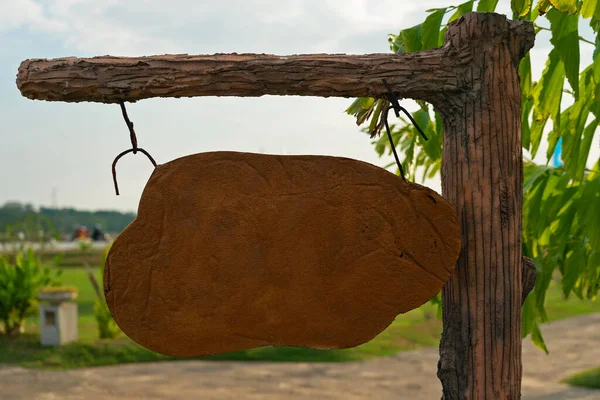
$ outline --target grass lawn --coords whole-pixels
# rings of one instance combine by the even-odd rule
[[[76,301],[79,307],[79,341],[59,348],[44,348],[39,343],[38,317],[27,320],[25,335],[15,339],[0,337],[0,362],[27,367],[54,369],[63,369],[116,364],[120,363],[164,360],[173,359],[150,351],[136,344],[123,335],[115,340],[99,340],[96,324],[93,314],[93,304],[96,296],[84,268],[64,268],[61,278],[61,284],[79,287],[79,295]],[[442,327],[441,323],[435,315],[437,309],[427,304],[420,308],[399,316],[387,329],[370,342],[352,349],[340,350],[319,350],[285,347],[266,347],[203,358],[213,360],[333,362],[363,360],[375,357],[392,355],[398,352],[426,346],[438,345]],[[600,311],[600,302],[582,301],[574,297],[565,302],[558,285],[552,284],[547,294],[547,309],[550,320],[556,320],[576,315]],[[95,268],[95,273],[102,282],[100,268]]]
[[[599,367],[584,371],[571,376],[565,379],[564,382],[574,386],[586,387],[587,388],[600,389],[600,365]]]

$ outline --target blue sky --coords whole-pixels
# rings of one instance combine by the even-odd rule
[[[387,34],[420,23],[424,18],[426,9],[451,4],[448,0],[424,0],[416,2],[361,0],[251,1],[203,2],[188,0],[153,1],[75,0],[0,0],[0,109],[0,170],[0,204],[12,200],[47,206],[52,205],[54,190],[58,206],[88,209],[113,209],[135,211],[143,188],[152,170],[151,164],[141,155],[128,155],[119,162],[118,171],[121,196],[114,195],[110,166],[115,155],[129,147],[128,132],[117,105],[32,101],[21,96],[14,83],[20,61],[28,58],[87,57],[98,55],[134,56],[172,53],[211,54],[217,52],[250,52],[280,54],[317,53],[367,53],[388,52]],[[135,124],[140,146],[149,151],[160,164],[193,153],[221,150],[291,154],[324,154],[355,158],[383,166],[393,159],[378,158],[368,138],[343,111],[351,103],[350,99],[266,96],[259,98],[150,99],[127,105],[129,116]],[[548,36],[539,35],[533,52],[534,78],[542,71],[548,48]],[[509,0],[501,0],[499,11],[508,12]],[[588,64],[592,49],[584,50],[584,61]],[[440,192],[439,180],[426,182]],[[414,103],[405,101],[406,108],[415,109]]]

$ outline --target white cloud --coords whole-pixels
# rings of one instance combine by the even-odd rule
[[[169,0],[168,5],[162,0],[130,0],[126,1],[106,0],[48,0],[44,1],[22,0],[0,0],[5,11],[0,18],[5,30],[23,27],[28,29],[50,31],[58,34],[64,44],[85,54],[133,55],[190,52],[238,51],[293,53],[317,51],[344,51],[344,39],[358,35],[379,32],[384,43],[386,33],[395,32],[402,26],[410,26],[410,17],[426,8],[444,5],[447,0],[428,0],[408,4],[396,1],[336,0],[293,0],[285,1],[259,0],[202,1],[186,0]]]
[[[24,26],[33,31],[54,32],[65,32],[68,26],[62,21],[48,17],[45,13],[43,8],[39,3],[32,0],[0,0],[0,10],[3,10],[0,14],[0,31],[15,29]]]

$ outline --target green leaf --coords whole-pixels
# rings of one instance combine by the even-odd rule
[[[590,173],[582,188],[581,199],[578,205],[578,210],[581,216],[581,223],[589,240],[589,243],[593,249],[600,249],[600,229],[597,228],[600,226],[600,207],[597,206],[600,204],[600,174],[594,174]],[[597,169],[599,163],[595,164]]]
[[[534,221],[538,221],[540,218],[541,207],[541,203],[544,191],[546,185],[548,180],[552,178],[551,174],[546,174],[541,176],[534,183],[530,191],[526,195],[527,202],[528,208],[528,215],[530,220]]]
[[[539,15],[542,16],[546,13],[551,6],[551,4],[550,0],[540,0],[538,3],[537,7]]]
[[[554,154],[555,149],[559,139],[568,131],[570,124],[570,118],[569,120],[571,110],[569,108],[562,113],[560,120],[561,125],[553,127],[552,131],[549,132],[548,137],[548,147],[546,153],[547,161],[550,161]],[[563,149],[563,161],[564,159],[564,147]]]
[[[399,53],[404,53],[404,49],[401,40],[400,35],[396,35],[390,34],[388,40],[388,41],[390,45],[390,50],[394,53],[398,54]]]
[[[594,135],[600,124],[600,120],[595,119],[587,126],[583,132],[583,139],[581,142],[581,148],[579,152],[579,159],[577,164],[577,168],[575,172],[575,176],[580,180],[582,179],[585,172],[585,169],[592,145],[592,141],[594,140]]]
[[[380,158],[385,152],[387,141],[387,135],[381,135],[381,136],[375,143],[375,150]]]
[[[571,128],[568,134],[564,136],[563,157],[566,169],[575,180],[583,180],[586,165],[594,135],[598,126],[598,119],[594,119],[584,130],[579,127],[576,129]],[[587,113],[585,113],[585,119],[587,119]]]
[[[564,64],[561,60],[557,50],[553,49],[550,53],[546,65],[546,67],[542,74],[540,81],[536,83],[532,91],[533,93],[535,110],[539,115],[545,119],[554,115],[558,114],[562,94],[563,84],[565,76]]]
[[[562,284],[563,294],[568,297],[579,277],[580,277],[582,268],[585,264],[585,250],[584,246],[580,245],[573,248],[567,257],[565,261],[565,271],[563,274]]]
[[[521,61],[519,65],[519,69],[520,83],[522,93],[524,97],[529,98],[533,97],[532,91],[533,87],[532,80],[531,64],[530,53],[527,53],[525,57]]]
[[[419,125],[428,137],[427,141],[423,140],[416,130],[414,133],[418,135],[418,139],[429,161],[433,164],[437,162],[441,162],[443,136],[443,132],[438,132],[436,126],[438,121],[431,121],[429,114],[430,113],[424,112],[425,122],[424,126]]]
[[[511,0],[511,7],[513,12],[519,16],[524,16],[528,14],[531,8],[532,2],[532,0]]]
[[[536,266],[538,268],[534,290],[535,292],[536,308],[539,313],[542,322],[546,322],[548,319],[544,305],[547,290],[550,284],[556,263],[552,262],[548,262],[543,258],[540,257],[535,259]]]
[[[588,18],[593,17],[600,20],[600,0],[583,0],[582,5],[580,12],[583,18]]]
[[[435,159],[439,157],[435,150],[439,149],[432,145],[432,138],[435,134],[430,120],[429,113],[421,109],[411,114],[413,117],[417,123],[417,124],[423,131],[429,139],[426,141],[423,139],[415,126],[413,126],[413,134],[419,144],[425,151],[428,156]]]
[[[531,292],[525,300],[522,309],[522,323],[521,327],[522,331],[522,337],[524,338],[533,331],[533,327],[536,322],[535,321],[536,316],[535,309],[535,293]]]
[[[375,100],[374,98],[367,97],[363,97],[362,99],[361,97],[359,103],[361,108],[364,110],[371,108]]]
[[[389,103],[385,100],[383,99],[379,99],[375,102],[377,103],[375,109],[372,116],[371,117],[371,122],[369,126],[368,131],[372,136],[377,133],[378,129],[378,125],[380,121],[380,117],[383,110],[387,105]]]
[[[532,158],[536,155],[541,139],[544,127],[548,118],[552,117],[556,129],[558,129],[560,120],[560,105],[565,75],[564,65],[560,58],[557,50],[553,49],[550,53],[540,81],[535,84],[532,91],[534,100],[534,112],[530,137]]]
[[[542,177],[543,174],[547,174],[552,168],[541,165],[538,165],[531,162],[525,162],[523,167],[524,173],[523,190],[526,195],[533,187],[534,183],[538,182],[538,179],[547,179]]]
[[[448,23],[450,23],[456,20],[461,17],[465,14],[473,11],[473,8],[474,0],[473,0],[462,3],[458,6],[456,12],[452,15],[448,21]]]
[[[366,119],[370,117],[376,105],[374,98],[364,97],[355,99],[351,105],[346,109],[346,113],[355,116],[357,121],[357,125],[362,125]]]
[[[548,350],[546,346],[540,329],[538,324],[536,323],[535,323],[532,330],[532,341],[536,346],[542,350],[547,354],[549,354]]]
[[[525,149],[529,150],[530,146],[530,133],[529,116],[533,107],[533,98],[532,87],[533,89],[532,81],[530,57],[529,53],[521,60],[519,67],[520,84],[522,93],[522,114],[521,118],[522,122],[522,144]]]
[[[562,13],[572,14],[570,15],[576,14],[578,9],[577,6],[577,1],[575,0],[550,0],[551,4],[559,11]]]
[[[480,0],[477,7],[476,11],[479,12],[494,12],[496,8],[498,1],[499,0]]]
[[[440,47],[442,43],[439,38],[440,29],[442,21],[446,11],[446,8],[442,8],[429,15],[424,22],[422,26],[422,42],[421,49],[424,50]]]
[[[551,24],[552,37],[551,42],[554,46],[553,51],[556,51],[564,65],[565,73],[570,85],[574,92],[575,99],[579,98],[579,77],[580,55],[578,25],[578,14],[570,15],[560,12],[556,9],[552,9],[547,12],[547,17]]]
[[[361,98],[356,98],[352,103],[346,110],[346,113],[351,115],[355,115],[362,110],[361,103]]]
[[[580,84],[580,98],[570,107],[564,113],[567,118],[561,118],[561,135],[564,139],[563,146],[563,158],[566,170],[573,179],[580,181],[583,179],[586,164],[594,134],[596,130],[598,118],[594,119],[586,128],[586,123],[590,115],[590,111],[596,114],[600,111],[596,109],[600,104],[596,103],[594,99],[594,92],[596,85],[596,79],[600,79],[595,76],[595,70],[596,66],[592,65],[587,68],[581,73]]]
[[[540,216],[537,220],[529,221],[527,225],[533,225],[539,236],[541,232],[551,229],[555,224],[556,218],[564,207],[577,192],[572,188],[566,188],[570,181],[569,176],[562,172],[560,175],[554,174],[555,179],[550,180],[544,189],[544,193],[542,197],[542,202]],[[552,245],[559,245],[557,241],[553,241]]]
[[[538,110],[534,110],[534,118],[531,125],[530,132],[530,151],[533,159],[535,157],[540,144],[543,132],[547,119],[540,118],[536,118],[535,111]]]
[[[420,51],[422,48],[422,23],[411,28],[405,29],[400,32],[400,39],[404,48],[404,52],[408,53]]]
[[[593,102],[590,111],[597,117],[595,118],[600,118],[600,56],[596,55],[593,62],[591,70],[591,81],[592,79],[590,90],[593,91],[592,98],[593,96]],[[600,38],[600,33],[597,34],[597,44],[600,45],[600,41],[598,41],[598,38]]]
[[[590,22],[590,26],[593,30],[593,31],[597,33],[600,32],[600,18],[592,17],[591,21]]]
[[[562,207],[565,211],[561,213],[554,233],[555,237],[562,238],[569,238],[569,233],[573,227],[577,212],[576,201],[570,200]]]
[[[586,268],[589,273],[589,280],[587,294],[587,299],[595,300],[596,297],[600,288],[600,251],[591,251],[588,258],[588,263]]]
[[[427,176],[427,178],[431,179],[432,178],[439,172],[441,165],[441,159],[435,161],[431,160],[427,162],[428,171]]]
[[[533,101],[525,98],[522,102],[522,116],[521,120],[522,124],[522,147],[530,151],[531,137],[531,131],[529,121],[529,116],[533,107]]]

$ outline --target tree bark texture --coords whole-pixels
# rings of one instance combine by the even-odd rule
[[[462,237],[462,251],[454,273],[443,289],[444,329],[440,346],[439,378],[443,384],[443,399],[519,399],[521,383],[521,306],[523,297],[531,288],[533,280],[522,278],[532,274],[532,264],[522,260],[521,247],[522,186],[521,103],[518,70],[519,61],[533,45],[535,35],[531,22],[508,21],[505,16],[492,13],[469,13],[449,25],[443,48],[409,54],[321,55],[272,56],[262,54],[170,55],[146,57],[110,57],[46,59],[25,60],[19,68],[17,85],[23,95],[31,99],[74,102],[87,101],[111,103],[157,97],[294,95],[330,97],[383,97],[387,91],[383,83],[384,77],[398,96],[429,101],[443,117],[445,130],[442,169],[442,188],[444,197],[457,209]]]
[[[464,97],[454,97],[453,110],[442,105],[445,129],[442,164],[442,193],[456,208],[461,229],[462,249],[455,271],[443,289],[443,326],[438,374],[443,386],[443,399],[519,399],[521,395],[522,364],[521,359],[521,310],[523,295],[529,288],[523,288],[523,267],[527,260],[522,260],[521,239],[522,191],[521,96],[518,72],[519,61],[533,45],[534,34],[531,25],[512,22],[497,14],[471,14],[448,27],[446,41],[462,52],[471,51],[473,59],[466,73],[471,89]]]
[[[130,58],[105,56],[90,58],[31,59],[23,61],[19,67],[17,85],[23,95],[31,99],[72,102],[91,101],[116,104],[119,100],[132,101],[154,97],[298,95],[306,96],[339,97],[382,96],[386,91],[383,81],[384,77],[393,88],[407,97],[431,99],[437,91],[455,92],[460,84],[460,77],[454,74],[453,60],[444,57],[445,50],[437,49],[427,52],[409,54],[329,55],[325,54],[282,56],[253,54],[169,55]]]

